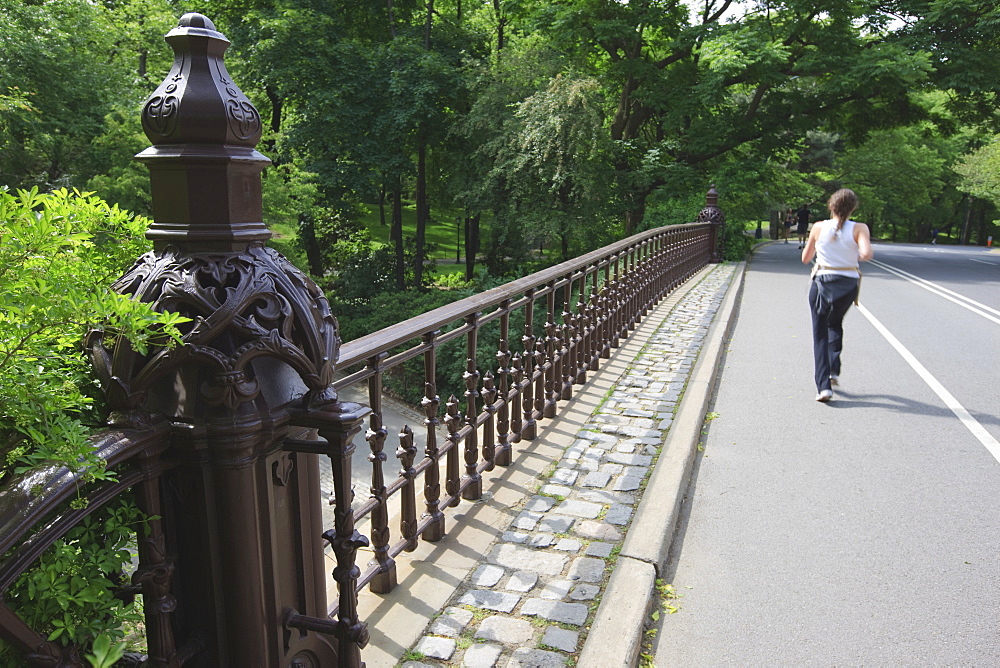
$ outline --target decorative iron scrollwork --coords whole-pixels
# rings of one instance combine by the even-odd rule
[[[122,415],[141,410],[155,382],[191,363],[209,370],[198,391],[207,404],[232,408],[256,398],[261,390],[248,365],[258,357],[276,358],[294,369],[308,388],[307,405],[318,405],[337,399],[330,385],[339,352],[338,325],[321,290],[279,253],[256,242],[240,253],[206,254],[183,254],[173,248],[147,253],[112,288],[153,305],[157,311],[178,313],[191,321],[181,325],[183,345],[155,349],[146,355],[140,355],[122,340],[108,346],[108,332],[94,331],[87,339],[87,349],[105,385],[111,409]]]
[[[718,206],[718,193],[713,185],[707,194],[706,199],[706,205],[699,213],[696,219],[697,223],[710,223],[720,225],[724,224],[725,218],[723,211]]]

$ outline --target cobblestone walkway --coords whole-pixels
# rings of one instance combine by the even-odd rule
[[[580,652],[585,631],[610,572],[648,475],[655,462],[708,329],[728,289],[735,268],[720,264],[681,298],[576,437],[548,478],[540,481],[538,493],[529,497],[480,565],[462,585],[442,614],[432,621],[410,655],[424,658],[404,662],[404,668],[443,666],[525,668],[561,667]]]

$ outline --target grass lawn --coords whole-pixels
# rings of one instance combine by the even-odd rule
[[[436,208],[431,211],[431,219],[426,226],[425,235],[426,242],[435,248],[427,256],[437,260],[450,260],[454,262],[456,258],[456,244],[460,245],[459,259],[464,263],[465,240],[464,235],[464,220],[457,220],[462,214],[462,210],[450,208]],[[387,245],[390,244],[391,207],[386,207],[386,225],[381,225],[378,205],[365,205],[367,211],[362,217],[361,223],[370,231],[373,239]],[[414,204],[404,202],[402,213],[404,237],[416,237],[416,213]],[[486,236],[486,223],[484,215],[480,235],[482,239]],[[439,264],[439,270],[444,274],[445,267]]]
[[[437,261],[436,271],[437,275],[464,274],[465,266],[465,256],[464,221],[457,227],[456,218],[462,214],[461,210],[440,208],[432,211],[432,219],[426,227],[426,242],[433,247],[428,257]],[[270,227],[275,236],[271,244],[302,269],[308,266],[305,256],[294,244],[298,229],[293,225],[271,223]],[[373,240],[389,246],[390,225],[382,226],[377,205],[365,205],[365,211],[360,222],[370,231]],[[403,203],[403,232],[405,237],[415,237],[416,220],[415,205]],[[456,243],[460,244],[460,261],[456,264]],[[481,223],[481,239],[486,237],[485,223]],[[387,207],[386,215],[391,215],[391,211]]]

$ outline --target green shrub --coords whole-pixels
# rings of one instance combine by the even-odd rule
[[[86,436],[102,421],[96,399],[98,392],[80,344],[89,326],[104,322],[104,330],[129,339],[140,352],[152,345],[164,345],[178,338],[178,317],[154,312],[150,306],[109,291],[110,284],[151,246],[143,235],[149,221],[111,206],[91,194],[61,189],[45,195],[35,189],[13,195],[0,189],[0,439],[5,458],[3,472],[18,472],[48,464],[60,464],[99,477],[103,475],[103,464],[94,457]]]
[[[0,188],[0,443],[4,456],[0,479],[54,464],[82,473],[80,494],[69,506],[84,507],[87,482],[114,477],[96,455],[88,437],[104,421],[100,393],[80,344],[89,327],[100,324],[107,337],[126,337],[139,352],[179,340],[179,316],[155,313],[150,306],[109,291],[110,286],[151,244],[143,237],[149,221],[119,209],[90,194],[60,190],[45,194],[21,190],[15,195]],[[58,642],[92,650],[91,664],[108,666],[121,651],[122,625],[138,620],[136,609],[114,597],[118,578],[132,561],[127,545],[133,541],[140,514],[131,502],[120,500],[95,512],[61,538],[5,593],[5,602],[33,628]],[[24,665],[6,646],[0,656],[2,665]]]
[[[35,631],[46,636],[48,640],[86,648],[94,645],[97,652],[107,644],[104,654],[124,648],[125,626],[142,623],[142,615],[133,603],[126,603],[113,595],[120,583],[113,580],[131,560],[130,548],[134,548],[136,530],[142,526],[141,514],[132,501],[124,500],[119,503],[102,509],[87,517],[47,550],[34,567],[20,576],[6,595],[7,604]],[[9,645],[0,642],[0,663],[5,666],[21,666],[23,661]]]

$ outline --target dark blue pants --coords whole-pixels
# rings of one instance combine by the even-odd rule
[[[830,375],[840,376],[841,367],[841,355],[843,339],[843,320],[851,304],[855,300],[859,287],[859,279],[835,275],[816,276],[811,283],[809,294],[809,303],[812,316],[815,371],[815,379],[817,392],[831,388]]]

